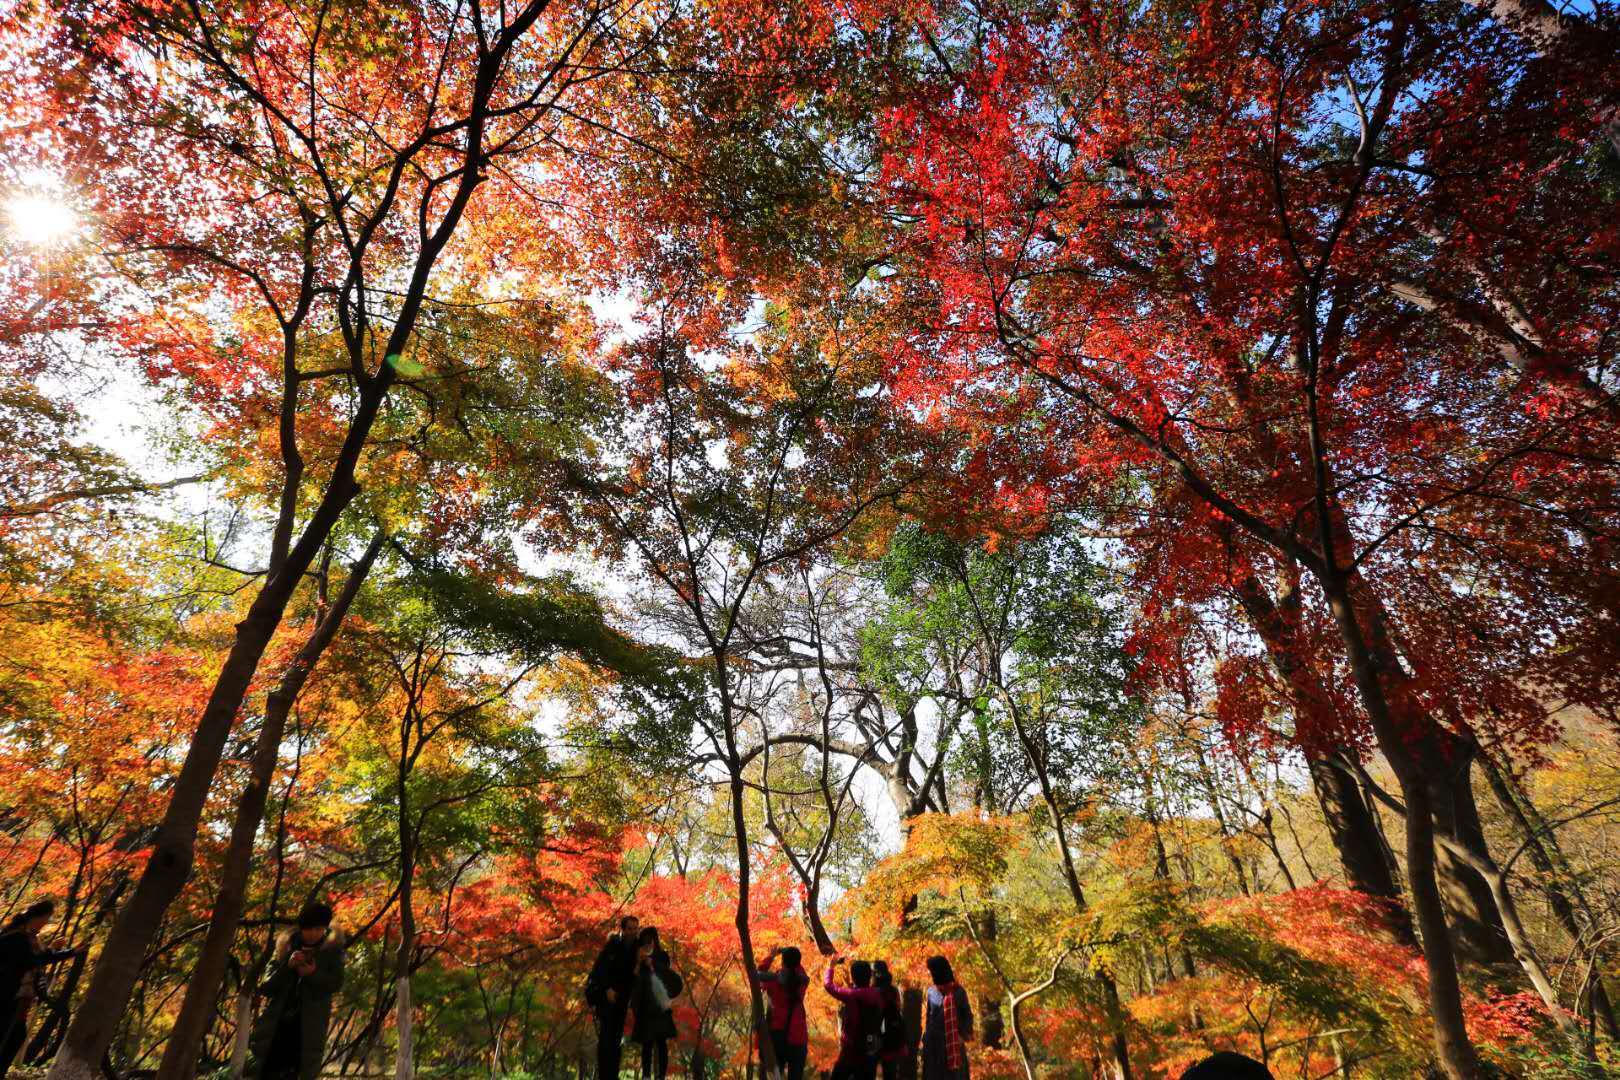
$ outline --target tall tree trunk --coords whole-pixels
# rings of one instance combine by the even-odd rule
[[[335,636],[386,539],[379,530],[349,574],[342,589],[268,698],[247,781],[238,799],[236,813],[221,869],[209,928],[158,1069],[159,1080],[190,1080],[197,1075],[201,1046],[212,1018],[245,902],[255,839],[262,821],[289,713],[314,667]]]
[[[1438,1064],[1450,1080],[1475,1080],[1480,1074],[1480,1063],[1467,1032],[1462,1006],[1461,988],[1436,874],[1433,810],[1425,772],[1440,765],[1431,752],[1424,761],[1413,757],[1409,736],[1417,735],[1420,747],[1434,743],[1424,730],[1432,725],[1426,716],[1396,718],[1385,683],[1397,684],[1402,674],[1388,648],[1375,649],[1368,637],[1381,641],[1386,637],[1376,625],[1369,635],[1351,597],[1348,581],[1334,570],[1318,575],[1342,639],[1350,668],[1379,745],[1393,769],[1404,796],[1408,874],[1428,977],[1429,1000]]]
[[[397,827],[399,850],[399,890],[398,901],[401,937],[394,964],[396,1044],[395,1080],[412,1080],[414,1074],[413,1057],[413,1009],[411,980],[416,940],[414,905],[414,878],[416,847],[416,833],[410,816],[409,779],[416,757],[410,748],[410,732],[413,719],[418,715],[414,700],[401,723],[401,757],[396,776]],[[419,739],[415,752],[420,752],[423,741]]]
[[[386,366],[363,394],[324,495],[302,534],[278,570],[270,575],[235,631],[235,639],[217,678],[189,745],[146,864],[132,896],[123,907],[97,959],[93,977],[50,1073],[51,1080],[99,1080],[101,1060],[111,1043],[163,915],[190,875],[200,819],[232,727],[267,647],[278,628],[294,590],[345,509],[359,491],[354,472],[385,392],[392,381],[392,368]]]
[[[244,1076],[250,1047],[253,999],[255,990],[245,978],[244,983],[237,991],[233,1012],[235,1027],[233,1032],[232,1051],[229,1066],[229,1074],[232,1080],[239,1080]]]
[[[1000,997],[993,997],[984,1002],[984,1016],[980,1024],[980,1036],[982,1044],[989,1049],[1001,1049],[1006,1032],[1006,1023],[1002,1015]],[[990,907],[985,911],[979,921],[984,938],[994,948],[999,936],[999,927],[994,908]]]
[[[414,1074],[413,1057],[413,1010],[411,974],[407,971],[395,978],[395,1017],[397,1040],[395,1070],[395,1080],[411,1080]]]
[[[1500,977],[1513,971],[1516,959],[1493,888],[1480,873],[1449,846],[1442,844],[1437,853],[1437,872],[1442,896],[1451,917],[1453,938],[1460,960]],[[1470,851],[1489,856],[1471,784],[1471,754],[1455,737],[1440,740],[1442,765],[1429,776],[1437,834]]]
[[[1358,892],[1377,898],[1388,912],[1388,931],[1396,942],[1416,946],[1416,938],[1388,850],[1377,830],[1376,821],[1355,776],[1331,754],[1319,751],[1306,753],[1310,775],[1331,838],[1338,853],[1347,884]],[[1290,563],[1285,602],[1279,605],[1251,567],[1244,563],[1235,587],[1242,610],[1266,648],[1268,659],[1288,690],[1297,728],[1315,733],[1331,731],[1330,698],[1299,632],[1298,568]]]
[[[751,1047],[757,1046],[761,1067],[761,1075],[769,1076],[777,1070],[773,1047],[769,1037],[750,924],[751,876],[749,832],[745,812],[746,789],[743,764],[736,739],[736,717],[729,684],[729,667],[723,654],[716,657],[715,678],[721,701],[721,717],[726,747],[730,804],[737,862],[737,897],[734,915],[734,925],[750,994],[749,1038]],[[751,1072],[754,1058],[750,1052],[749,1067]]]
[[[374,373],[360,379],[355,409],[323,492],[297,542],[289,542],[296,523],[302,460],[290,439],[295,429],[299,377],[295,362],[298,327],[308,309],[314,265],[308,254],[316,226],[305,215],[305,271],[299,313],[284,325],[284,380],[280,433],[285,467],[279,518],[273,536],[270,572],[241,623],[194,732],[142,875],[101,950],[91,982],[50,1073],[50,1080],[96,1080],[164,914],[189,877],[200,819],[228,737],[266,649],[281,623],[289,599],[346,508],[359,492],[356,469],[382,405],[397,376],[395,364],[413,337],[436,263],[458,226],[488,164],[484,136],[494,87],[509,58],[511,46],[536,25],[546,6],[531,4],[519,11],[479,55],[471,97],[466,110],[461,170],[435,227],[426,232],[427,203],[421,206],[423,238],[381,352],[384,360]],[[363,273],[364,246],[351,254],[349,277],[336,302],[343,311]],[[373,342],[363,338],[350,342],[351,360],[364,366]]]
[[[920,989],[911,986],[902,992],[902,1015],[907,1038],[907,1054],[900,1059],[898,1080],[917,1080],[919,1072],[919,1058],[922,1042],[925,993]]]
[[[1398,943],[1415,947],[1417,939],[1392,866],[1369,805],[1357,779],[1342,763],[1329,758],[1312,756],[1308,763],[1314,789],[1350,888],[1382,901],[1387,913],[1386,925],[1390,936]]]
[[[1506,876],[1488,855],[1482,855],[1442,836],[1441,843],[1453,851],[1485,880],[1492,890],[1515,955],[1534,989],[1559,1028],[1575,1047],[1590,1056],[1593,1049],[1584,1043],[1582,1035],[1569,1012],[1563,1008],[1554,985],[1524,927],[1506,880]]]
[[[1065,880],[1076,910],[1084,914],[1088,906],[1075,864],[1064,815],[1056,794],[1045,759],[1026,726],[1020,706],[1000,687],[1007,703],[1017,737],[1028,761],[1036,775],[1043,801],[1057,840]],[[1113,975],[1106,971],[1098,971],[1094,977],[1101,993],[1111,1029],[1111,1049],[1116,1080],[1131,1080],[1132,1074],[1127,1036],[1127,1022]]]

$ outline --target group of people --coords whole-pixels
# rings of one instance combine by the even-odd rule
[[[662,1080],[668,1075],[668,1043],[676,1034],[671,1005],[683,988],[654,927],[641,927],[636,917],[627,915],[598,955],[586,983],[585,997],[596,1016],[598,1080],[618,1080],[626,1024],[642,1049],[641,1077]],[[839,1002],[839,1052],[829,1080],[896,1080],[913,1049],[903,1016],[901,992],[884,960],[846,959],[835,955],[828,961],[823,980],[824,990]],[[810,1031],[804,1002],[811,983],[800,948],[778,946],[765,955],[754,975],[768,999],[767,1024],[776,1080],[804,1080]],[[956,981],[949,959],[936,955],[927,960],[928,983],[921,1043],[921,1080],[970,1080],[966,1044],[974,1039],[974,1017],[966,990]],[[1261,1063],[1235,1053],[1220,1052],[1187,1070],[1184,1080],[1269,1080],[1271,1075]],[[839,980],[839,971],[847,971],[847,981]]]
[[[655,927],[641,927],[637,917],[626,915],[596,958],[585,986],[585,1000],[596,1016],[599,1080],[617,1080],[621,1066],[623,1038],[628,1021],[631,1038],[641,1045],[641,1076],[661,1080],[668,1074],[668,1042],[677,1035],[671,1006],[683,987]],[[912,1052],[902,1013],[900,991],[886,962],[857,959],[847,965],[848,982],[840,982],[836,974],[847,966],[843,957],[835,955],[827,966],[823,988],[839,1002],[840,1051],[831,1080],[877,1080],[897,1080],[900,1062]],[[754,974],[769,999],[768,1022],[771,1054],[780,1078],[803,1080],[810,1034],[804,999],[811,983],[799,948],[773,948]],[[973,1037],[973,1016],[966,992],[957,984],[947,958],[934,956],[927,963],[931,984],[926,995],[926,1018],[922,1041],[922,1080],[968,1080],[966,1045]]]
[[[260,992],[266,1002],[252,1033],[248,1080],[315,1080],[323,1064],[333,997],[343,984],[346,936],[334,926],[331,906],[313,901],[301,910],[295,929],[281,937]],[[626,1022],[632,1017],[631,1037],[641,1045],[641,1075],[650,1080],[666,1080],[669,1064],[669,1043],[677,1034],[672,1004],[685,988],[654,926],[641,927],[636,916],[626,916],[598,956],[587,981],[585,998],[597,1016],[599,1080],[618,1080]],[[830,1080],[898,1080],[901,1062],[913,1053],[894,977],[885,961],[831,957],[822,986],[839,1004],[839,1052]],[[26,1040],[28,1012],[45,987],[41,975],[49,965],[83,955],[84,949],[49,950],[39,941],[55,910],[51,901],[41,901],[16,914],[0,930],[0,1080],[5,1077]],[[970,1080],[966,1044],[974,1038],[974,1019],[968,997],[945,956],[930,957],[921,1048],[921,1080]],[[799,948],[773,948],[754,974],[769,1000],[767,1023],[777,1080],[803,1080],[810,1034],[804,1001],[811,983]],[[1261,1064],[1233,1053],[1212,1056],[1186,1073],[1187,1080],[1262,1080],[1270,1075]]]
[[[683,981],[673,967],[670,955],[662,946],[656,926],[641,927],[637,917],[626,915],[620,921],[620,928],[599,953],[586,984],[585,999],[596,1015],[598,1071],[602,1077],[617,1077],[621,1066],[623,1037],[627,1018],[633,1017],[631,1036],[641,1047],[641,1076],[662,1079],[668,1075],[669,1041],[677,1035],[672,1003],[683,991]]]
[[[883,1080],[897,1080],[901,1063],[913,1053],[902,1010],[900,990],[886,961],[857,959],[847,964],[843,956],[834,956],[828,961],[823,981],[824,990],[839,1002],[839,1053],[832,1070],[832,1080],[875,1080],[881,1070]],[[926,961],[930,984],[926,990],[921,1062],[922,1080],[968,1080],[969,1070],[966,1044],[974,1038],[974,1018],[966,991],[957,983],[948,959],[937,955]],[[775,1061],[787,1080],[803,1080],[809,1034],[803,1001],[810,981],[799,948],[775,948],[761,964],[757,976],[770,999],[768,1020]],[[848,983],[839,982],[838,972],[847,967]],[[783,961],[781,971],[772,970],[777,959]]]
[[[268,979],[259,990],[265,1002],[251,1038],[252,1053],[246,1074],[249,1080],[315,1080],[323,1063],[333,996],[342,985],[346,937],[333,927],[333,910],[325,903],[311,902],[300,913],[296,928],[279,939]],[[4,1080],[26,1042],[29,1012],[46,990],[45,971],[50,965],[84,955],[85,947],[53,951],[42,946],[39,936],[54,916],[54,902],[45,900],[24,909],[0,928],[0,1080]]]

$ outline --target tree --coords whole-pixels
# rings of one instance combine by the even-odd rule
[[[1056,522],[1046,534],[1028,540],[1003,540],[994,551],[913,528],[900,535],[891,549],[888,580],[906,594],[914,590],[907,578],[929,582],[933,608],[919,621],[954,623],[982,674],[985,696],[975,706],[1011,733],[1026,773],[1010,786],[1013,799],[1033,786],[1052,830],[1069,895],[1077,913],[1083,915],[1088,907],[1070,836],[1070,818],[1085,799],[1083,783],[1107,761],[1102,748],[1116,740],[1118,727],[1129,724],[1138,708],[1125,687],[1128,677],[1118,616],[1111,610],[1099,572],[1077,538]],[[1096,975],[1113,1033],[1113,1069],[1120,1078],[1132,1075],[1125,1019],[1112,973],[1100,966]],[[1009,987],[1015,1022],[1022,999]],[[1061,958],[1051,965],[1054,982]]]
[[[412,363],[410,350],[438,265],[489,170],[519,150],[575,80],[572,66],[602,40],[604,11],[550,12],[542,2],[511,10],[414,8],[405,19],[362,4],[338,16],[327,5],[290,3],[254,14],[231,7],[114,5],[69,11],[52,29],[55,91],[72,138],[64,172],[86,175],[110,148],[121,154],[129,182],[98,189],[96,211],[130,261],[150,264],[181,297],[187,284],[257,305],[264,329],[241,354],[214,338],[211,327],[165,304],[136,314],[126,330],[154,373],[189,380],[194,391],[237,403],[244,388],[276,387],[264,396],[276,416],[279,499],[262,582],[199,721],[149,862],[99,957],[90,989],[52,1073],[61,1079],[94,1076],[162,914],[189,874],[198,819],[232,724],[295,588],[358,490],[362,455],[387,396]],[[321,471],[309,476],[300,433],[310,416],[302,391],[335,380],[352,394],[319,437]],[[173,68],[131,62],[144,49],[180,58]],[[351,78],[356,53],[373,57],[376,81]],[[260,63],[261,50],[282,57],[275,69],[299,72],[285,79]],[[74,108],[86,91],[98,95],[98,110]],[[338,330],[339,350],[323,356],[328,329]],[[377,123],[356,119],[386,101]],[[206,220],[190,212],[198,204],[212,208]]]
[[[675,311],[665,310],[658,328],[622,349],[616,361],[620,398],[591,459],[535,459],[526,491],[547,513],[541,527],[590,525],[586,538],[601,556],[630,553],[644,578],[673,603],[664,631],[702,654],[712,721],[699,723],[704,751],[722,769],[729,798],[737,884],[735,924],[743,970],[749,974],[755,1031],[764,1020],[750,920],[753,851],[746,818],[745,728],[753,714],[744,683],[742,617],[747,601],[773,577],[796,566],[842,534],[869,507],[897,491],[904,478],[888,471],[905,465],[899,425],[882,400],[857,392],[870,382],[870,359],[830,334],[824,339],[787,334],[763,344],[758,355],[745,346],[710,358],[688,345]],[[761,1056],[769,1067],[769,1043],[761,1042]]]
[[[1172,522],[1195,541],[1232,528],[1247,551],[1310,580],[1370,727],[1401,782],[1407,825],[1407,872],[1428,964],[1438,1052],[1449,1076],[1475,1073],[1434,865],[1437,840],[1489,860],[1448,818],[1455,746],[1443,732],[1489,727],[1497,738],[1533,737],[1546,716],[1524,689],[1542,674],[1583,700],[1609,660],[1596,636],[1609,610],[1591,586],[1609,574],[1591,559],[1609,545],[1600,492],[1611,485],[1604,335],[1588,320],[1612,302],[1602,275],[1533,304],[1560,342],[1560,361],[1519,376],[1453,324],[1417,317],[1388,282],[1407,268],[1438,273],[1451,246],[1477,245],[1520,286],[1594,243],[1589,214],[1551,209],[1602,203],[1602,187],[1576,164],[1592,147],[1592,116],[1519,75],[1530,58],[1518,44],[1473,21],[1362,7],[1295,22],[1286,7],[1241,13],[1217,5],[1176,13],[1023,11],[1000,22],[961,16],[956,49],[903,117],[887,180],[898,214],[896,296],[947,316],[913,348],[899,379],[919,400],[950,402],[957,419],[1035,438],[1043,476],[1060,487],[1139,473],[1155,518],[1135,536],[1152,544]],[[1507,178],[1512,226],[1489,231],[1462,187],[1477,175]],[[1437,597],[1489,647],[1426,632],[1418,612]],[[1456,696],[1471,663],[1501,707],[1490,717]],[[1533,571],[1516,554],[1531,535],[1546,558]],[[1482,132],[1500,135],[1484,159],[1473,151]],[[1551,635],[1565,642],[1557,662],[1542,645]],[[1527,159],[1558,164],[1549,171],[1524,170]]]

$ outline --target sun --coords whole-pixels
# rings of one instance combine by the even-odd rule
[[[57,199],[41,194],[20,194],[5,201],[5,208],[10,230],[17,239],[31,246],[51,246],[65,242],[77,232],[80,226],[79,216],[72,207]]]

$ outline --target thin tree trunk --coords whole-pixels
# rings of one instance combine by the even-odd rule
[[[235,1024],[229,1069],[232,1080],[239,1080],[245,1073],[250,1044],[254,989],[246,979],[245,972],[243,986],[238,990],[233,1011]]]
[[[1220,795],[1203,747],[1199,742],[1195,732],[1192,742],[1199,769],[1199,775],[1217,826],[1221,849],[1233,870],[1239,891],[1246,897],[1251,895],[1246,869],[1232,843],[1234,836],[1220,802]]]
[[[1558,856],[1555,836],[1545,826],[1532,823],[1533,804],[1527,809],[1511,781],[1487,754],[1479,753],[1478,761],[1498,803],[1516,825],[1532,863],[1546,880],[1545,888],[1551,909],[1563,930],[1577,949],[1585,950],[1586,939],[1577,910],[1576,900],[1591,922],[1590,910],[1577,882],[1563,871],[1562,858]],[[1589,994],[1593,1017],[1608,1039],[1620,1041],[1620,1026],[1617,1022],[1613,1006],[1601,978],[1600,964]]]
[[[732,821],[737,862],[737,897],[734,920],[744,972],[750,991],[750,1014],[749,1037],[751,1046],[757,1045],[762,1075],[769,1076],[776,1070],[774,1051],[765,1022],[765,1011],[751,934],[750,917],[751,872],[748,828],[744,810],[746,790],[741,759],[736,740],[736,719],[729,686],[729,669],[723,654],[716,657],[715,677],[721,698],[722,721],[726,746]],[[749,1066],[752,1071],[753,1056],[750,1052]]]
[[[395,1080],[412,1080],[414,1069],[412,1056],[413,1020],[412,983],[409,972],[397,977],[395,981],[395,1016],[397,1040],[395,1070]]]
[[[988,1049],[1002,1049],[1007,1026],[1003,1018],[1000,998],[994,998],[984,1003],[984,1015],[979,1025],[981,1042]],[[994,907],[989,907],[983,914],[981,921],[983,937],[994,947],[999,937],[999,926]]]
[[[288,717],[313,668],[333,640],[385,541],[379,530],[349,574],[335,602],[323,615],[275,689],[268,697],[263,722],[256,741],[248,779],[238,799],[236,814],[223,862],[209,928],[158,1070],[159,1080],[190,1080],[197,1075],[201,1047],[212,1017],[245,903],[255,839],[263,817]]]
[[[1076,910],[1084,914],[1088,907],[1068,839],[1066,822],[1055,793],[1045,761],[1024,722],[1021,708],[1006,694],[1016,735],[1031,766],[1035,771],[1045,807],[1055,832],[1066,883]],[[1111,974],[1100,970],[1094,976],[1101,990],[1111,1029],[1111,1049],[1116,1080],[1131,1080],[1132,1075],[1124,1014],[1121,1006],[1117,985]]]
[[[1504,874],[1487,855],[1482,855],[1449,838],[1442,837],[1440,842],[1478,873],[1491,889],[1512,947],[1530,982],[1560,1030],[1578,1047],[1590,1053],[1592,1048],[1582,1045],[1581,1034],[1570,1013],[1563,1008],[1554,985],[1524,927]]]
[[[413,1020],[411,979],[416,940],[414,904],[415,834],[410,815],[409,780],[416,758],[410,747],[410,734],[413,722],[418,715],[414,694],[416,686],[412,683],[413,698],[401,721],[401,757],[396,776],[396,800],[400,874],[398,902],[401,938],[395,959],[394,980],[395,985],[396,1051],[395,1080],[413,1080]],[[415,752],[420,752],[424,741],[419,737]]]

